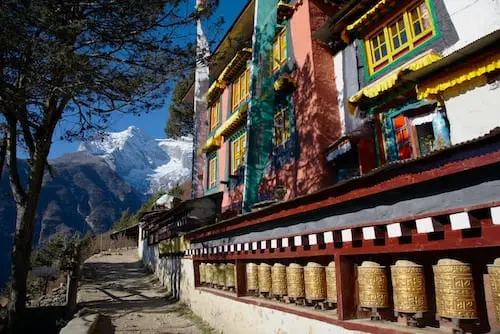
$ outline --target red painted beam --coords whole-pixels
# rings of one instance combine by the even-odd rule
[[[484,247],[500,247],[500,225],[482,224],[481,231],[481,236],[473,237],[463,237],[463,231],[452,231],[449,225],[445,225],[444,238],[440,240],[429,240],[429,234],[417,234],[416,230],[412,230],[411,243],[400,243],[398,238],[386,238],[384,246],[379,244],[373,240],[363,240],[359,247],[349,242],[343,243],[340,247],[336,248],[334,244],[291,247],[279,249],[271,249],[252,251],[243,251],[225,254],[214,254],[206,256],[195,256],[194,260],[207,261],[229,260],[242,259],[246,260],[263,259],[279,259],[324,256],[355,255],[410,252],[423,251],[434,251],[477,248]]]

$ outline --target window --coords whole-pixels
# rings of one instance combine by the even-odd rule
[[[232,111],[238,108],[242,102],[244,102],[249,95],[250,81],[250,68],[248,68],[232,83]]]
[[[218,99],[209,109],[209,115],[210,131],[213,131],[219,125],[220,115],[220,102]]]
[[[395,17],[386,23],[382,28],[367,36],[365,40],[366,57],[370,74],[374,74],[389,64],[395,61],[405,54],[422,44],[435,34],[435,28],[431,16],[428,0],[421,2],[415,6],[406,8]]]
[[[274,143],[276,148],[282,145],[287,142],[290,137],[290,128],[289,111],[288,107],[284,107],[275,113],[274,118]]]
[[[412,157],[412,150],[410,142],[409,130],[408,121],[404,115],[400,114],[392,119],[393,127],[396,139],[396,143],[398,154],[399,160],[403,160],[408,159]]]
[[[413,112],[411,116],[400,113],[388,118],[388,122],[384,131],[386,134],[384,140],[385,140],[387,157],[389,161],[402,160],[414,158],[425,155],[437,149],[444,148],[450,144],[449,129],[443,112],[423,110],[425,111]]]
[[[286,29],[282,29],[276,36],[273,42],[273,45],[271,57],[271,72],[275,72],[280,69],[282,65],[286,62],[286,49],[287,45],[286,36]]]
[[[210,157],[208,164],[208,189],[210,189],[216,186],[217,176],[217,157],[215,156],[211,158]]]
[[[232,175],[236,175],[240,166],[244,164],[245,153],[246,147],[246,133],[244,133],[237,138],[231,142],[231,165]]]

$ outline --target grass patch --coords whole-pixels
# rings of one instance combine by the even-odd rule
[[[189,320],[199,329],[200,329],[203,334],[214,334],[219,333],[209,326],[209,324],[205,322],[202,318],[193,313],[191,309],[184,303],[179,303],[176,309],[176,312],[183,317]]]

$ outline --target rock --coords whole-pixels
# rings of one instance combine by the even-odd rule
[[[9,302],[9,301],[6,297],[0,296],[0,308],[6,308]]]

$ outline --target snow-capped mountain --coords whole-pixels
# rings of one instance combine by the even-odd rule
[[[155,139],[144,133],[138,127],[132,126],[121,132],[111,132],[104,134],[101,138],[81,144],[78,150],[103,159],[108,165],[112,169],[139,192],[146,195],[159,191],[164,191],[189,179],[191,174],[192,160],[192,138],[186,136],[179,139]]]

